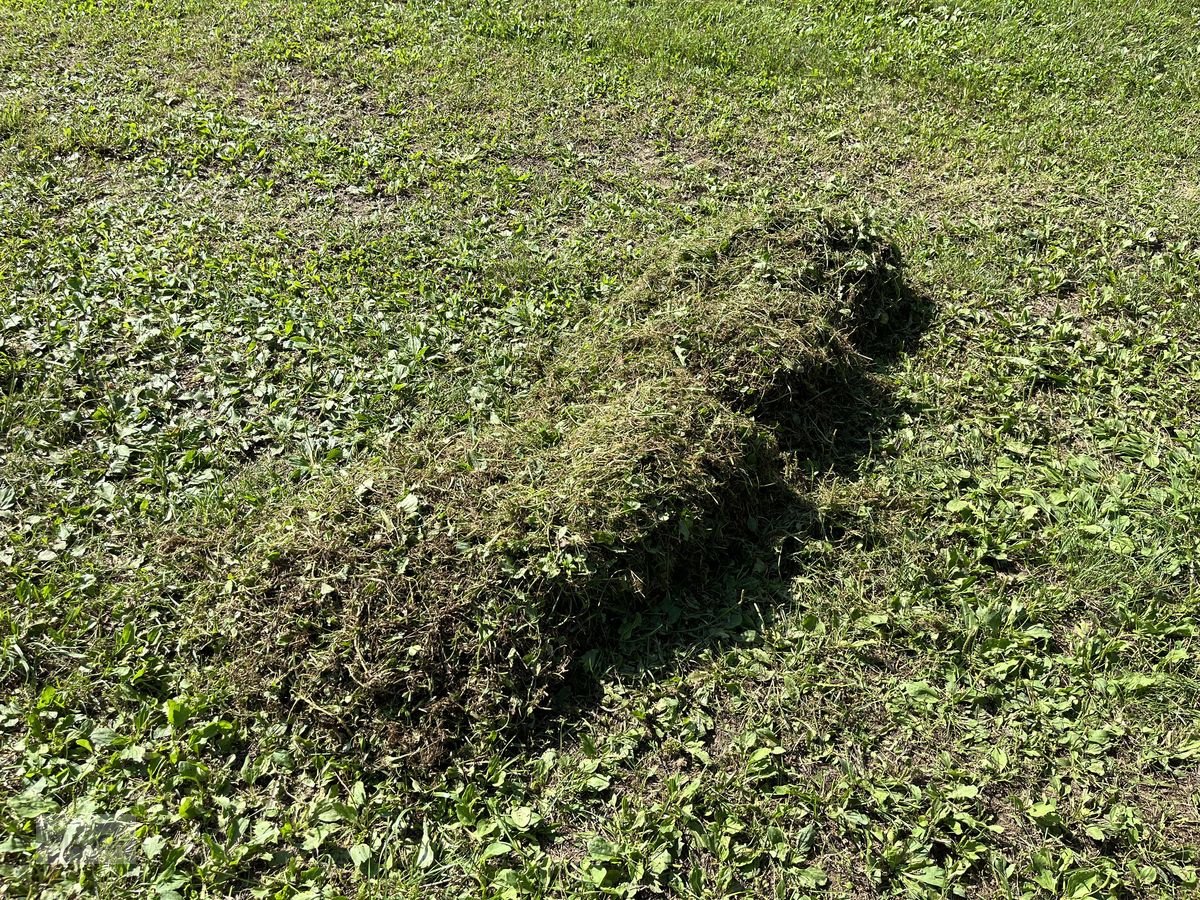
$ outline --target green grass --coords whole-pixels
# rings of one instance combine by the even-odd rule
[[[1200,17],[1181,3],[619,2],[86,2],[0,0],[0,897],[676,896],[1161,897],[1194,891],[1200,864],[1200,313]],[[107,859],[55,861],[44,829],[89,815],[118,823]],[[886,257],[889,287],[859,310],[846,297]]]

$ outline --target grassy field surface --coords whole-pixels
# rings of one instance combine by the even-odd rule
[[[0,1],[0,897],[850,897],[1173,898],[1196,890],[1200,853],[1200,10],[1184,3],[663,0]]]

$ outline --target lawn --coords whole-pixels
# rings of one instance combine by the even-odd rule
[[[1200,867],[1200,11],[1179,2],[808,0],[239,0],[0,0],[0,897],[877,897],[1175,897],[1196,890]]]

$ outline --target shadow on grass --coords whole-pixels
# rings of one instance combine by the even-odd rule
[[[855,511],[816,508],[800,490],[782,480],[755,488],[750,496],[738,499],[714,536],[721,552],[662,560],[642,596],[616,598],[584,628],[567,616],[559,626],[569,637],[571,666],[550,707],[513,740],[534,745],[568,740],[590,709],[602,699],[606,680],[642,681],[677,671],[681,661],[703,651],[738,646],[746,632],[759,630],[789,601],[791,580],[798,572],[798,548],[808,540],[836,540],[862,525]],[[931,301],[910,291],[899,277],[870,320],[851,335],[858,358],[829,367],[785,386],[754,411],[755,418],[774,432],[788,468],[804,480],[828,473],[850,478],[912,409],[893,390],[886,373],[916,348],[935,315]]]

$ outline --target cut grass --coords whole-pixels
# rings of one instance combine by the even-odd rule
[[[596,619],[610,608],[613,594],[661,595],[682,552],[690,561],[729,553],[721,531],[741,528],[758,485],[779,477],[775,436],[730,401],[752,413],[759,406],[787,403],[800,385],[863,362],[850,340],[898,294],[887,249],[863,227],[777,217],[680,251],[615,300],[587,313],[510,424],[496,425],[439,451],[386,460],[339,490],[345,497],[332,503],[328,488],[250,539],[247,570],[218,614],[223,624],[247,618],[232,656],[252,662],[237,680],[250,698],[273,686],[284,708],[296,702],[337,730],[373,728],[394,756],[416,756],[422,766],[444,765],[456,743],[479,731],[495,733],[535,712],[570,661],[568,647],[596,639]]]
[[[68,3],[0,3],[0,511],[5,607],[0,607],[1,890],[12,896],[545,896],[550,895],[1173,896],[1197,882],[1197,421],[1197,19],[1179,4],[973,3],[433,2]],[[829,222],[880,221],[905,264],[900,295],[860,316],[832,300],[894,256],[831,241],[833,260],[814,260],[810,215],[765,226],[779,209],[824,210]],[[121,850],[98,867],[48,854],[36,832],[95,817],[116,824]],[[406,615],[415,583],[423,613]]]

